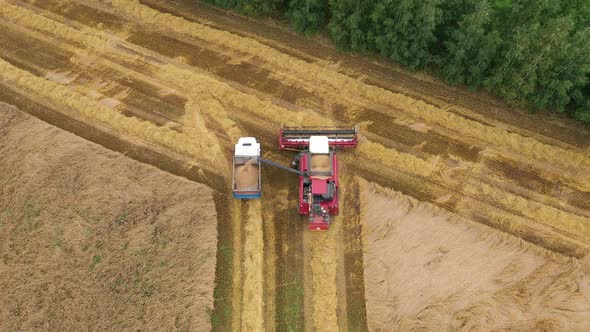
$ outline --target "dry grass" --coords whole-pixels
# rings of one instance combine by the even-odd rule
[[[364,141],[357,147],[356,152],[365,159],[372,160],[384,165],[401,169],[417,175],[428,177],[434,174],[438,174],[444,169],[444,165],[440,163],[440,159],[436,157],[426,160],[417,157],[410,154],[400,152],[392,148],[386,148],[381,144],[368,141]]]
[[[0,106],[0,203],[0,313],[0,330],[4,331],[161,330],[210,330],[210,311],[213,306],[213,296],[217,226],[215,209],[210,189],[136,162],[51,126],[13,109]]]
[[[43,16],[23,7],[13,5],[4,0],[0,0],[0,15],[19,25],[36,31],[49,32],[75,44],[79,44],[85,47],[90,47],[97,48],[104,47],[107,43],[109,39],[103,34],[90,29],[86,29],[82,31],[60,23],[47,17]]]
[[[484,202],[466,197],[462,197],[455,207],[455,210],[464,216],[469,217],[496,228],[514,235],[552,251],[564,254],[570,257],[580,258],[590,254],[590,244],[586,241],[578,240],[569,233],[561,231],[552,226],[545,223],[536,221],[496,207]]]
[[[1,59],[0,60],[0,68],[3,80],[20,88],[40,96],[57,105],[63,105],[83,118],[101,123],[123,134],[129,135],[142,140],[170,148],[178,152],[187,154],[198,160],[211,165],[216,162],[219,151],[205,140],[197,140],[187,134],[178,132],[166,127],[159,127],[151,123],[134,118],[125,116],[112,109],[101,104],[90,98],[57,83],[36,76],[26,71],[20,69]]]
[[[336,255],[338,254],[335,249],[336,245],[335,230],[336,225],[332,225],[330,231],[309,233],[303,236],[310,236],[311,259],[310,263],[311,267],[313,287],[312,302],[313,307],[312,312],[313,326],[319,331],[334,331],[338,330],[338,319],[336,309],[338,305],[338,301],[336,280],[337,266]],[[335,222],[343,222],[341,219]]]
[[[412,331],[417,330],[460,331],[518,330],[587,331],[590,327],[590,276],[584,262],[560,256],[493,229],[459,217],[441,209],[361,180],[361,220],[363,227],[364,260],[368,323],[371,330],[387,330]]]
[[[118,129],[128,134],[145,132],[138,137],[156,144],[156,140],[179,152],[189,152],[193,157],[210,162],[214,160],[222,160],[221,151],[218,140],[206,127],[204,121],[199,113],[194,111],[199,109],[199,102],[191,99],[186,106],[186,116],[183,120],[189,130],[185,130],[184,134],[179,134],[167,128],[157,127],[147,122],[118,115],[112,111],[107,116],[103,116],[98,120],[106,124],[121,122]],[[19,25],[54,35],[79,45],[83,45],[88,50],[84,51],[72,48],[79,56],[71,59],[75,62],[81,62],[81,58],[90,53],[104,52],[133,64],[138,58],[113,47],[117,43],[121,43],[121,40],[115,40],[113,36],[108,36],[104,32],[88,28],[81,30],[75,29],[61,23],[45,17],[25,8],[8,4],[0,9],[0,13]],[[93,97],[91,92],[96,91],[92,88],[83,88],[79,86],[73,86],[69,88],[87,97],[85,102],[90,102]],[[102,108],[98,113],[104,113],[105,107],[99,103],[95,103],[97,107],[91,107],[91,109]],[[97,120],[96,111],[87,111],[86,115],[94,113],[93,120]],[[113,98],[122,100],[126,96],[113,96]],[[154,136],[148,131],[155,131]],[[125,72],[131,72],[128,68]],[[119,120],[126,117],[124,121]]]
[[[228,119],[228,114],[233,110],[242,110],[255,114],[271,121],[276,124],[287,123],[295,125],[313,125],[319,123],[329,125],[334,122],[330,119],[321,117],[310,112],[295,112],[274,104],[269,100],[263,100],[257,96],[240,91],[208,75],[180,67],[174,64],[168,64],[163,66],[158,74],[161,79],[181,89],[201,100],[203,112],[211,116],[219,122],[233,139],[237,138],[240,134],[233,121]]]

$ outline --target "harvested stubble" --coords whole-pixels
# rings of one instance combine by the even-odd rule
[[[368,141],[363,141],[358,146],[355,152],[356,152],[364,158],[377,161],[385,165],[402,169],[414,174],[427,177],[437,173],[445,169],[444,165],[440,162],[439,158],[434,157],[429,160],[425,160],[409,154],[397,151],[393,148],[387,148],[380,144]]]
[[[526,330],[587,331],[590,327],[590,277],[584,262],[560,256],[493,229],[459,217],[441,209],[376,185],[361,181],[361,220],[363,228],[365,279],[369,328],[373,330],[397,330],[402,331],[425,330],[449,331],[464,330]]]
[[[104,331],[127,330],[209,330],[214,286],[217,234],[216,212],[211,190],[204,186],[139,163],[45,123],[13,108],[0,104],[0,240],[0,290],[0,331],[79,331],[91,329]]]
[[[238,90],[232,87],[228,84],[198,71],[181,68],[177,65],[173,64],[168,64],[163,66],[157,74],[165,81],[182,89],[190,88],[192,90],[187,92],[207,101],[206,107],[203,107],[203,111],[215,118],[218,122],[222,123],[233,139],[238,138],[239,132],[232,121],[226,123],[228,116],[228,112],[225,105],[229,108],[244,110],[262,117],[271,121],[276,124],[287,123],[294,125],[313,125],[320,123],[327,125],[333,124],[333,120],[316,115],[311,112],[296,112],[274,104],[269,100],[263,100],[256,96]],[[231,135],[234,131],[236,135]]]
[[[590,243],[590,218],[583,217],[575,214],[560,210],[555,208],[538,202],[532,201],[523,197],[506,192],[502,192],[495,188],[483,183],[475,184],[466,184],[463,188],[463,192],[467,194],[479,197],[483,200],[491,201],[516,213],[521,213],[527,217],[553,227],[564,232],[574,238]]]
[[[336,273],[337,267],[335,247],[335,232],[333,228],[329,232],[310,233],[303,236],[311,236],[311,266],[313,286],[313,295],[312,293],[313,308],[312,315],[314,327],[319,331],[334,331],[338,329],[338,319],[336,310],[338,303],[336,280]]]
[[[77,30],[59,22],[47,18],[25,8],[6,3],[4,7],[0,8],[0,14],[21,25],[32,29],[52,34],[69,41],[83,46],[96,52],[108,52],[110,56],[114,56],[133,63],[137,58],[114,47],[114,36],[108,36],[102,31],[90,29]],[[190,99],[186,106],[185,124],[189,130],[184,131],[194,138],[191,139],[195,142],[190,145],[200,144],[200,149],[210,147],[201,153],[192,154],[199,159],[224,160],[217,139],[206,128],[203,120],[199,113],[200,101],[197,97],[197,101]],[[156,135],[164,141],[171,143],[170,136],[177,133],[169,129],[161,129]],[[176,147],[168,146],[179,152],[184,152],[188,149],[194,151],[190,146],[183,146],[188,140],[180,140]],[[149,128],[149,123],[131,118],[126,119],[127,124],[121,124],[122,127],[133,127],[130,125],[133,121],[136,127],[138,122]],[[87,91],[83,91],[77,86],[71,86],[72,90],[85,95]],[[0,0],[0,4],[4,4],[5,0]],[[76,57],[71,61],[80,61]],[[96,103],[99,107],[104,105]],[[150,126],[155,128],[163,128],[161,127]],[[79,51],[77,48],[72,50]],[[91,97],[86,99],[90,101]]]
[[[178,132],[166,127],[159,127],[149,122],[143,121],[133,117],[127,117],[104,105],[67,87],[34,75],[12,65],[0,58],[0,68],[3,80],[19,88],[40,96],[55,104],[64,106],[86,119],[98,122],[120,132],[143,140],[152,143],[165,146],[178,152],[188,154],[196,160],[212,165],[216,163],[216,154],[220,153],[204,140],[196,140],[187,134]]]
[[[508,148],[528,158],[552,162],[574,172],[576,176],[583,179],[576,184],[590,191],[590,174],[584,171],[590,168],[590,158],[582,153],[542,143],[534,139],[513,133],[501,128],[488,126],[407,96],[361,82],[326,66],[306,62],[290,56],[250,38],[236,35],[226,31],[222,31],[166,13],[162,13],[146,6],[135,0],[104,0],[109,4],[131,17],[158,27],[170,29],[175,32],[196,37],[223,47],[227,47],[256,57],[269,63],[275,70],[280,69],[307,80],[315,80],[322,86],[330,86],[337,89],[344,95],[359,95],[373,101],[388,105],[424,120],[454,131],[458,134],[480,140],[503,149]]]

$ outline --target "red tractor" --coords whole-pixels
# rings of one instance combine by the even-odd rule
[[[330,222],[330,216],[339,214],[338,195],[339,182],[338,177],[338,163],[335,150],[339,148],[352,148],[356,146],[358,130],[356,126],[352,128],[334,128],[316,127],[302,128],[282,127],[279,136],[279,149],[298,152],[292,163],[292,168],[260,158],[260,146],[254,137],[242,137],[235,146],[234,161],[233,194],[237,198],[259,198],[261,194],[261,163],[282,169],[299,175],[299,202],[298,209],[299,213],[309,216],[309,230],[318,231],[328,230]]]

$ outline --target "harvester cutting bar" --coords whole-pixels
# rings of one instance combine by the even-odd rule
[[[357,137],[358,129],[355,125],[354,127],[301,127],[297,128],[293,127],[283,127],[280,129],[279,144],[280,149],[296,148],[299,149],[309,147],[310,136],[327,136],[330,147],[338,147],[342,148],[349,147],[355,147],[357,143]]]

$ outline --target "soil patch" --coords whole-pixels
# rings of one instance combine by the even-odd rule
[[[0,104],[0,241],[0,288],[4,291],[0,301],[0,330],[189,330],[210,330],[210,313],[212,309],[217,237],[216,213],[211,189],[137,162],[43,122],[4,104]]]

